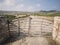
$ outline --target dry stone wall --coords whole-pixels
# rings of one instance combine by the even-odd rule
[[[59,45],[60,43],[60,17],[56,16],[55,18],[54,16],[54,23],[53,34],[53,38]]]

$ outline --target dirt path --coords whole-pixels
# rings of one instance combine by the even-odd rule
[[[48,39],[44,37],[27,37],[16,41],[12,43],[6,44],[7,45],[55,45],[55,44],[49,37]]]
[[[46,38],[42,37],[27,37],[25,42],[20,45],[53,45],[55,44],[50,44],[50,43]]]

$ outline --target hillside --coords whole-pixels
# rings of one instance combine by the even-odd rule
[[[29,15],[27,14],[32,15],[43,16],[60,16],[60,11],[52,12],[46,11],[48,12],[28,12],[16,11],[0,11],[0,15],[17,15],[15,14],[20,15],[27,15],[25,14]]]

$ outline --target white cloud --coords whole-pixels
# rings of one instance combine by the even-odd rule
[[[28,6],[30,7],[27,7],[26,11],[34,11],[34,7],[32,6]]]
[[[21,4],[18,6],[23,7],[24,7],[24,4]]]
[[[38,7],[42,6],[40,4],[36,4],[37,8]]]
[[[14,9],[18,11],[31,11],[29,12],[34,11],[34,7],[32,6],[27,6],[23,4],[19,4],[21,5],[17,5]]]
[[[17,5],[13,8],[18,11],[23,11],[24,5],[25,4],[20,4],[18,5]]]
[[[15,0],[4,0],[1,4],[0,2],[0,6],[11,6],[15,5]]]
[[[35,7],[40,7],[40,4],[36,4],[36,6],[31,6],[33,5],[28,6],[23,3],[19,4],[16,4],[16,0],[6,0],[1,3],[0,4],[0,11],[1,9],[4,10],[8,10],[13,11],[11,10],[18,11],[34,11],[38,9]],[[20,0],[22,1],[24,0]]]
[[[0,4],[0,10],[13,10],[13,8],[15,5],[15,0],[5,0],[1,3]]]
[[[15,1],[13,0],[5,0],[4,5],[9,6],[15,5]]]
[[[19,1],[23,1],[25,0],[21,0]]]

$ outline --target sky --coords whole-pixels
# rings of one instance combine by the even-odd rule
[[[43,10],[59,10],[60,12],[60,0],[0,0],[0,10],[13,11],[29,11],[30,12]]]

